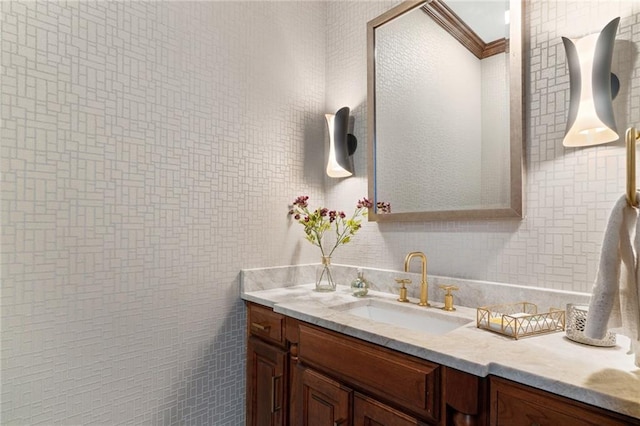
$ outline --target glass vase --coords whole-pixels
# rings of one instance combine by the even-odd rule
[[[333,278],[331,268],[331,256],[321,256],[321,265],[317,269],[316,273],[316,277],[315,290],[319,292],[331,292],[336,290],[336,284]]]

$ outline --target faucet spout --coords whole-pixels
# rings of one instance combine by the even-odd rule
[[[421,252],[409,252],[406,257],[404,264],[404,268],[405,272],[409,272],[409,268],[411,261],[414,257],[419,257],[421,260],[421,272],[420,295],[420,302],[417,304],[420,306],[431,306],[428,302],[428,293],[427,270],[427,258],[425,254]]]

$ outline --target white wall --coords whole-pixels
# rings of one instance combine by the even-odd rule
[[[378,200],[391,203],[392,211],[396,213],[419,210],[428,204],[435,210],[448,210],[480,205],[481,199],[481,162],[483,146],[482,122],[483,66],[481,61],[422,10],[414,9],[376,29],[376,110],[378,147],[376,157],[378,179],[376,185]]]
[[[313,250],[300,240],[300,230],[288,233],[287,204],[303,192],[322,202],[322,165],[315,160],[322,152],[325,70],[325,4],[304,2],[13,2],[1,2],[2,90],[2,424],[164,424],[241,425],[244,418],[245,317],[237,280],[240,268],[298,263]]]
[[[503,207],[509,205],[510,197],[510,150],[509,89],[504,75],[509,75],[509,69],[507,53],[502,53],[481,60],[482,72],[482,118],[481,191],[481,205],[488,206]]]
[[[237,294],[239,269],[317,261],[318,255],[286,217],[286,204],[304,192],[321,204],[325,185],[329,207],[348,209],[366,193],[366,23],[396,2],[246,2],[132,2],[12,2],[0,2],[2,53],[2,231],[2,424],[242,424],[244,413],[244,310]],[[560,35],[581,35],[601,28],[612,16],[622,16],[615,61],[624,87],[615,103],[619,127],[640,122],[640,69],[637,60],[639,2],[618,1],[588,2],[529,2],[527,85],[526,220],[404,224],[366,224],[353,243],[337,250],[334,262],[399,269],[408,250],[424,250],[429,257],[431,273],[580,291],[588,290],[594,277],[602,231],[609,209],[624,189],[624,155],[621,143],[590,149],[564,149],[561,144],[566,118],[568,79]],[[353,107],[360,146],[356,154],[356,178],[337,181],[323,177],[319,143],[324,133],[323,114],[345,105]]]
[[[595,276],[604,226],[611,206],[625,191],[625,156],[622,142],[586,149],[566,149],[561,145],[565,128],[569,88],[568,73],[561,36],[577,37],[601,30],[613,17],[621,16],[613,67],[620,77],[623,89],[614,104],[621,134],[629,123],[640,124],[640,65],[637,48],[640,43],[640,28],[637,24],[640,3],[628,1],[575,1],[557,0],[526,2],[528,7],[525,28],[528,37],[525,68],[526,96],[526,157],[525,220],[418,223],[368,223],[350,246],[346,246],[334,255],[335,262],[394,269],[402,268],[404,256],[412,250],[423,250],[429,258],[429,272],[434,274],[576,291],[590,291]],[[353,3],[331,2],[328,11],[328,21],[335,23],[328,34],[327,77],[327,105],[344,104],[355,108],[357,136],[360,143],[355,159],[359,177],[329,183],[328,204],[338,206],[367,192],[366,165],[366,89],[361,83],[366,81],[366,63],[364,55],[366,44],[365,24],[388,7],[382,3]],[[331,82],[339,76],[353,85],[334,88]],[[351,42],[346,48],[340,42],[347,37]],[[360,103],[350,105],[351,99],[359,99]],[[355,58],[350,61],[341,61],[343,57]],[[341,51],[339,56],[330,52]]]

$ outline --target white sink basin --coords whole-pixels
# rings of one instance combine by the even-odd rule
[[[462,326],[471,323],[473,320],[442,311],[437,308],[429,307],[420,307],[399,302],[394,302],[375,299],[369,299],[334,307],[336,310],[362,318],[395,326],[437,335],[445,334]]]

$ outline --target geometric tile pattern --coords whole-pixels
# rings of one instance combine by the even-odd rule
[[[313,162],[324,151],[325,5],[319,2],[10,2],[1,2],[2,178],[2,424],[83,424],[238,425],[244,423],[245,313],[239,298],[239,269],[294,263],[306,252],[296,246],[300,229],[289,231],[288,203],[303,192],[322,202],[322,166]]]
[[[366,192],[366,23],[397,2],[0,2],[1,85],[1,355],[2,359],[1,424],[195,424],[236,425],[244,423],[244,310],[238,294],[238,270],[317,261],[317,254],[286,216],[288,202],[305,193],[315,202],[346,210]],[[614,104],[619,128],[640,123],[640,67],[635,47],[640,41],[640,3],[625,1],[557,1],[527,2],[526,123],[526,218],[521,221],[481,221],[393,224],[366,223],[353,242],[337,251],[333,262],[399,269],[407,251],[422,250],[429,256],[429,271],[434,274],[588,292],[595,276],[603,230],[611,205],[624,190],[624,150],[621,142],[588,149],[566,149],[561,143],[567,113],[568,75],[560,35],[578,36],[601,29],[613,17],[622,16],[613,64],[623,86]],[[353,111],[358,142],[355,179],[331,180],[323,176],[324,114],[347,104]]]
[[[625,167],[624,130],[631,125],[640,126],[640,61],[636,51],[640,41],[640,3],[629,1],[572,1],[558,0],[526,2],[525,28],[528,40],[525,50],[525,136],[525,218],[521,220],[490,220],[419,223],[367,223],[351,245],[343,247],[333,261],[392,269],[402,269],[405,254],[418,249],[428,256],[430,274],[583,292],[590,292],[596,274],[603,232],[611,207],[625,191]],[[578,37],[601,30],[609,21],[617,16],[621,17],[614,53],[613,70],[621,80],[621,91],[613,103],[621,141],[590,148],[566,148],[562,145],[568,110],[569,76],[561,36]],[[367,192],[366,163],[366,86],[366,34],[358,30],[385,8],[383,3],[350,4],[330,4],[327,21],[333,22],[328,33],[327,78],[327,104],[338,104],[345,98],[361,100],[356,109],[356,135],[360,144],[356,154],[357,178],[328,186],[327,196],[330,203],[339,203],[356,198]],[[332,81],[350,82],[335,90]],[[346,38],[349,50],[337,53]]]

